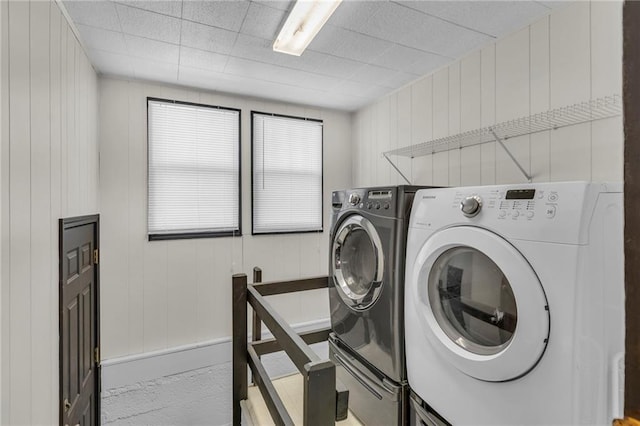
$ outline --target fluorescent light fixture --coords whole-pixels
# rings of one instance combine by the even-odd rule
[[[342,1],[343,0],[297,0],[273,45],[273,50],[279,52],[297,56],[300,56],[319,31]]]

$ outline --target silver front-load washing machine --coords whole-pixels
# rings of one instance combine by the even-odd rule
[[[336,363],[338,377],[350,390],[349,409],[366,425],[383,425],[406,424],[408,414],[408,389],[406,378],[404,343],[404,268],[406,235],[411,205],[416,191],[424,187],[406,186],[391,186],[334,191],[332,195],[332,208],[330,262],[329,266],[331,281],[329,288],[332,334],[329,339],[330,357]]]

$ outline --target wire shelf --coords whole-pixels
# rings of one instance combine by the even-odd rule
[[[385,152],[384,156],[389,160],[389,156],[393,155],[413,158],[458,148],[463,148],[494,141],[500,142],[507,139],[551,130],[621,115],[622,109],[622,99],[620,95],[611,95],[593,100],[555,109],[529,116],[523,117],[486,127]]]

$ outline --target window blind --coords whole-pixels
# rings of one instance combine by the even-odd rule
[[[253,163],[252,170],[253,234],[269,233],[322,231],[322,140],[323,134],[321,121],[271,115],[253,112],[252,116],[253,124]]]
[[[239,193],[240,189],[239,152],[240,137],[239,130],[240,111],[207,106],[148,99],[148,230],[150,237],[177,234],[233,234],[239,232]]]

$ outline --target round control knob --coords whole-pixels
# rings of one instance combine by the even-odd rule
[[[520,212],[516,210],[512,212],[512,216],[513,218],[517,218],[520,214]]]
[[[375,205],[375,209],[380,209],[381,206],[380,203],[376,202]]]
[[[480,197],[473,195],[475,196],[469,196],[463,199],[460,205],[460,208],[463,214],[467,217],[473,217],[477,215],[480,211],[482,206],[482,201]]]
[[[351,193],[348,200],[350,204],[354,206],[358,204],[360,201],[361,200],[359,195],[356,193]]]

